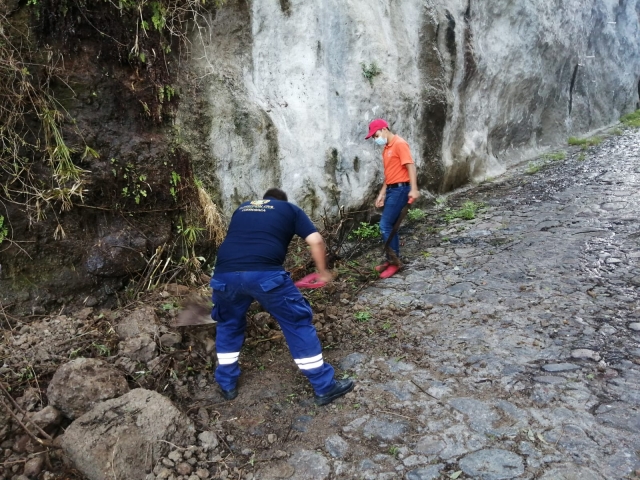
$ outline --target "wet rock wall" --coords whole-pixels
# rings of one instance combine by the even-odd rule
[[[225,210],[229,212],[241,201],[256,196],[275,184],[285,189],[296,202],[315,215],[339,205],[358,206],[370,199],[382,180],[379,150],[363,139],[369,120],[385,116],[394,130],[409,141],[418,165],[421,187],[436,193],[502,173],[509,165],[565,142],[568,136],[584,134],[616,121],[620,115],[637,107],[640,72],[639,2],[622,0],[568,1],[446,1],[282,0],[230,1],[214,18],[200,20],[193,34],[193,61],[198,95],[184,103],[178,121],[196,160],[196,167],[217,189]],[[380,72],[367,80],[364,74],[374,63]]]

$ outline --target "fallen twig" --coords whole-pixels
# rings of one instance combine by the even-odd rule
[[[36,429],[42,435],[48,440],[51,441],[54,439],[48,434],[34,422],[28,418],[26,413],[17,403],[9,393],[6,389],[2,382],[0,382],[0,388],[4,392],[5,396],[9,398],[16,408]],[[30,436],[39,443],[43,445],[52,447],[57,448],[50,444],[35,436],[24,424],[4,401],[5,400],[0,399],[0,400],[7,411],[28,434]]]

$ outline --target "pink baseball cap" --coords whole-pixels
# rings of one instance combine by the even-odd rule
[[[389,128],[388,124],[385,120],[381,119],[374,119],[369,125],[369,130],[368,135],[364,139],[368,139],[372,137],[377,131],[382,129],[385,128]]]

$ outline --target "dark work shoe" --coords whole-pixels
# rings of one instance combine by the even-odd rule
[[[236,398],[238,394],[238,390],[237,388],[233,388],[233,389],[227,391],[220,389],[221,393],[225,400],[232,400]]]
[[[353,390],[354,386],[353,380],[349,379],[345,379],[343,380],[336,380],[336,383],[333,389],[324,395],[315,395],[315,404],[319,406],[326,405],[330,403],[340,397]]]

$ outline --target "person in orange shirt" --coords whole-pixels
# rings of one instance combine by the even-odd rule
[[[388,123],[382,119],[375,119],[369,125],[369,131],[365,139],[373,138],[376,144],[384,147],[382,152],[384,172],[384,182],[375,203],[376,208],[384,207],[380,223],[383,242],[387,241],[403,208],[411,199],[416,200],[420,195],[417,185],[417,174],[415,164],[412,157],[408,143],[398,135],[391,132]],[[389,278],[402,267],[389,258],[387,261],[375,268],[381,273],[380,278]],[[390,246],[399,258],[399,248],[400,244],[397,232],[390,242]]]

